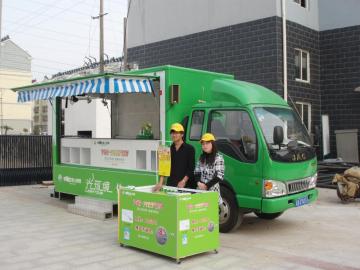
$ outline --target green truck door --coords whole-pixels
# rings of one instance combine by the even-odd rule
[[[256,133],[250,117],[247,111],[236,108],[232,109],[218,108],[220,109],[213,109],[209,112],[207,124],[207,131],[213,133],[217,139],[216,144],[220,152],[224,155],[225,165],[225,180],[229,182],[235,192],[239,207],[246,208],[260,209],[261,205],[262,189],[262,153]]]
[[[187,136],[187,142],[195,147],[196,151],[196,160],[201,153],[201,146],[199,142],[202,134],[206,132],[210,132],[214,134],[217,140],[216,143],[219,151],[223,154],[225,162],[225,180],[229,183],[235,194],[239,207],[246,208],[261,209],[262,187],[262,168],[261,164],[262,158],[262,152],[257,139],[256,133],[249,115],[245,110],[233,109],[199,109],[193,110],[188,123]]]

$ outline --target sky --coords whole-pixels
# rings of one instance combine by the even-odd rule
[[[10,39],[32,56],[32,74],[34,79],[41,81],[46,74],[48,77],[59,72],[83,66],[86,57],[92,56],[99,60],[99,19],[93,20],[90,16],[97,16],[99,13],[100,0],[3,0],[2,21],[2,36],[10,35]],[[108,13],[104,18],[104,52],[110,57],[121,57],[123,48],[123,19],[126,15],[127,9],[127,0],[104,0],[104,13]]]

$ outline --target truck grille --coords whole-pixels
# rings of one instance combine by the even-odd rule
[[[309,178],[306,178],[289,182],[287,183],[288,193],[289,194],[291,194],[303,191],[309,189],[309,185],[310,183],[311,177],[307,177]]]

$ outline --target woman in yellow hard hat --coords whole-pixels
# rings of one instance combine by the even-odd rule
[[[205,133],[202,137],[200,141],[203,151],[196,165],[194,175],[195,173],[195,181],[197,181],[197,188],[203,190],[210,190],[215,191],[219,193],[219,205],[222,201],[220,194],[220,187],[219,182],[223,180],[224,176],[224,172],[225,168],[223,156],[218,152],[215,143],[215,138],[213,134],[209,133]]]

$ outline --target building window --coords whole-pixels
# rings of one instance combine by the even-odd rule
[[[47,135],[47,126],[46,125],[42,125],[41,128],[41,134],[39,135]]]
[[[299,49],[295,49],[295,78],[297,81],[308,82],[310,81],[310,67],[309,65],[310,61],[309,52]]]
[[[47,122],[48,120],[48,119],[47,115],[43,115],[42,118],[42,122]]]
[[[39,122],[39,116],[34,116],[34,121],[35,123]]]
[[[308,4],[307,6],[307,0],[294,0],[294,2],[304,8],[307,8]]]
[[[310,134],[311,132],[311,105],[310,103],[300,102],[296,102],[296,108],[303,123],[307,129]]]
[[[39,113],[39,107],[34,107],[34,112],[35,114]]]
[[[42,109],[42,113],[47,113],[47,106],[43,106]]]

